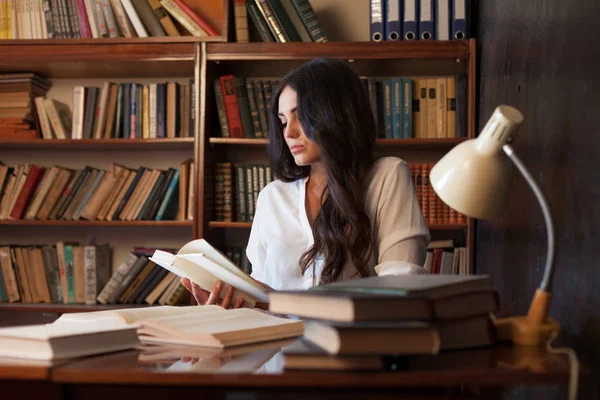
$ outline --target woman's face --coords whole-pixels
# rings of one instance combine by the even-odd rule
[[[316,143],[308,138],[304,133],[296,112],[297,104],[297,92],[287,85],[282,91],[279,98],[279,110],[278,115],[283,127],[283,137],[295,161],[298,166],[307,166],[315,163],[321,161],[320,151]]]

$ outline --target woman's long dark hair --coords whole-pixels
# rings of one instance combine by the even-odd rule
[[[300,263],[303,274],[319,255],[325,259],[320,283],[331,283],[338,279],[347,260],[346,250],[350,251],[351,260],[362,277],[369,275],[368,265],[374,248],[374,237],[365,207],[365,192],[364,181],[373,163],[372,153],[377,135],[376,127],[367,93],[358,77],[344,61],[320,58],[309,62],[292,71],[280,81],[279,88],[272,101],[270,124],[269,154],[272,170],[276,178],[288,182],[310,176],[310,166],[301,167],[296,164],[284,139],[282,126],[278,116],[279,97],[284,88],[289,86],[297,92],[297,116],[306,136],[318,145],[322,160],[327,168],[327,184],[321,209],[312,226],[314,245],[301,256]]]

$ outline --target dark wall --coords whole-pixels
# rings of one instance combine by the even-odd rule
[[[586,363],[592,374],[588,382],[582,382],[579,399],[600,399],[600,251],[599,231],[600,227],[600,15],[600,0],[504,0],[499,1],[479,1],[474,15],[479,52],[478,125],[480,130],[498,104],[511,104],[523,112],[525,121],[519,132],[515,147],[547,195],[552,209],[557,235],[556,269],[552,303],[550,314],[561,323],[561,342],[575,348],[581,361]],[[526,313],[533,294],[542,277],[545,258],[545,226],[535,198],[521,177],[514,181],[512,196],[506,215],[499,220],[479,222],[477,231],[476,264],[478,272],[491,274],[495,288],[500,292],[503,309],[513,314]],[[550,390],[514,390],[510,398],[564,398],[564,390],[554,388]]]

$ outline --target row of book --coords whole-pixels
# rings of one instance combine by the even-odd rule
[[[252,266],[247,257],[245,251],[245,247],[237,246],[232,247],[227,247],[222,250],[222,253],[237,266],[245,273],[249,275],[252,273]]]
[[[434,274],[457,275],[470,275],[474,272],[470,268],[467,257],[466,247],[457,245],[459,244],[454,240],[449,240],[443,240],[431,241],[428,246],[427,251],[426,260],[423,267],[430,273]]]
[[[269,122],[269,116],[273,94],[277,87],[279,81],[275,79],[253,79],[240,76],[226,75],[214,80],[213,84],[220,128],[221,137],[242,138],[263,138],[268,137]]]
[[[113,138],[138,139],[193,137],[195,107],[194,84],[193,80],[188,84],[180,84],[176,82],[154,83],[144,85],[136,83],[117,83],[105,82],[101,88],[90,86],[74,86],[73,91],[73,111],[65,104],[55,99],[39,97],[35,99],[42,137],[46,139],[109,139]]]
[[[249,26],[253,27],[256,38],[263,42],[278,42],[282,43],[293,42],[324,42],[328,40],[325,30],[320,23],[314,10],[308,0],[235,0],[234,12],[236,36],[236,41],[243,43],[248,42],[250,37]]]
[[[6,138],[21,139],[34,138],[37,134],[37,125],[36,111],[32,99],[38,96],[44,96],[51,86],[49,81],[35,74],[27,73],[12,73],[8,74],[0,74],[0,137]]]
[[[12,219],[43,220],[77,220],[81,219],[109,221],[162,220],[193,220],[194,162],[188,159],[177,168],[169,168],[165,170],[140,167],[136,169],[114,164],[107,169],[97,168],[89,166],[76,170],[58,166],[45,167],[33,164],[27,164],[11,166],[0,165],[0,220]]]
[[[446,205],[436,194],[429,182],[429,176],[434,164],[411,163],[410,166],[417,199],[424,218],[428,225],[443,224],[467,224],[467,219],[466,215],[460,213]]]
[[[361,77],[364,86],[368,93],[369,99],[378,127],[378,138],[397,139],[408,139],[412,138],[425,139],[467,137],[466,125],[467,119],[467,83],[465,75],[460,74],[456,76],[411,78],[407,77],[393,77],[382,79],[378,79],[370,77]]]
[[[215,169],[214,216],[216,221],[227,221],[248,222],[252,221],[255,212],[258,195],[261,190],[274,179],[270,166],[265,164],[233,164],[228,162],[216,163]],[[235,176],[235,197],[233,192],[234,188],[234,174]]]
[[[468,38],[468,25],[467,0],[369,0],[370,36],[372,41],[425,40],[462,40]]]
[[[58,242],[54,245],[0,246],[0,301],[5,302],[80,304],[113,304],[117,303],[175,305],[187,301],[187,292],[177,276],[148,260],[155,249],[140,247],[134,248],[112,274],[112,249],[107,245],[84,244],[64,242]]]
[[[194,10],[182,0],[4,0],[5,6],[0,7],[0,39],[39,39],[140,37],[157,36],[179,36],[183,35],[204,36],[213,36],[219,34]]]

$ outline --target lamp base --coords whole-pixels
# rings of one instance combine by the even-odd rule
[[[560,327],[557,321],[547,316],[550,299],[550,293],[540,289],[538,289],[531,304],[528,315],[524,316],[512,317],[493,320],[496,330],[498,340],[509,340],[516,344],[527,346],[540,346],[545,344],[551,335],[560,331]]]

